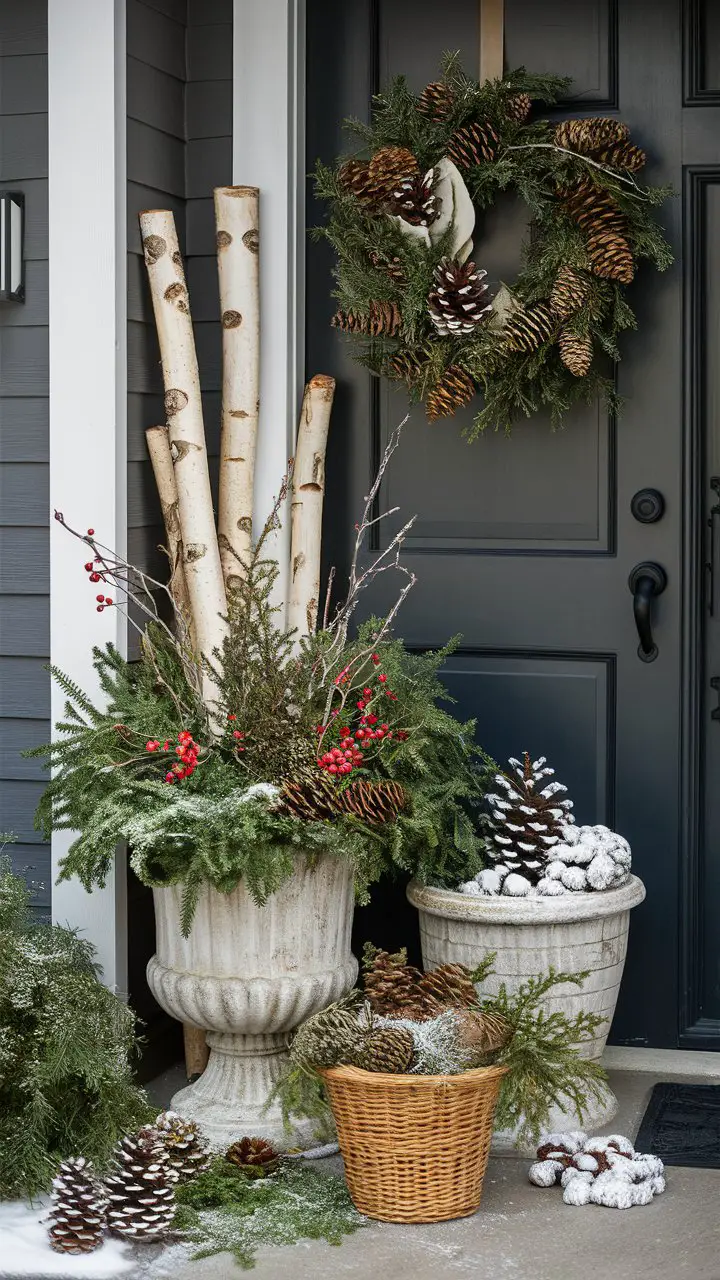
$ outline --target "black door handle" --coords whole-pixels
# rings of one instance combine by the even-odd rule
[[[653,598],[661,594],[667,586],[667,575],[661,566],[653,562],[642,562],[633,569],[628,580],[628,585],[633,597],[633,611],[639,639],[638,656],[645,662],[652,662],[657,656],[658,650],[653,640],[651,608]]]

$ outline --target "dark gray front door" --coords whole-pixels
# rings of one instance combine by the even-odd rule
[[[715,923],[720,905],[720,721],[712,718],[711,677],[720,674],[720,514],[715,518],[716,606],[711,618],[708,570],[711,475],[720,475],[718,344],[720,340],[720,49],[720,6],[697,0],[682,14],[676,0],[506,1],[506,64],[573,76],[573,91],[561,114],[621,114],[649,155],[648,180],[674,183],[679,195],[662,214],[678,258],[674,269],[662,276],[643,266],[632,292],[640,329],[626,336],[617,384],[627,406],[616,423],[599,406],[577,411],[558,434],[541,417],[468,446],[460,434],[471,413],[428,426],[421,409],[414,409],[382,502],[419,515],[407,548],[419,581],[404,607],[400,629],[410,646],[432,646],[461,631],[464,645],[445,673],[463,716],[476,715],[482,744],[500,760],[524,750],[547,756],[569,788],[579,821],[613,825],[628,837],[649,897],[634,914],[629,960],[613,1038],[632,1044],[720,1046],[720,950]],[[308,154],[329,159],[343,147],[338,121],[347,114],[367,115],[371,91],[402,71],[416,90],[436,76],[442,51],[460,49],[467,71],[478,66],[478,0],[356,0],[350,5],[321,0],[309,6]],[[341,380],[330,457],[329,555],[342,568],[356,508],[388,432],[406,413],[405,398],[354,366],[349,349],[328,324],[333,307],[327,250],[310,249],[308,281],[309,371],[333,372]],[[514,279],[527,212],[509,200],[479,224],[474,255],[494,279]],[[669,585],[652,610],[657,660],[640,661],[628,576],[644,560],[662,565]],[[662,493],[666,512],[656,523],[641,523],[631,513],[632,496],[648,487]],[[310,199],[309,220],[321,215]]]

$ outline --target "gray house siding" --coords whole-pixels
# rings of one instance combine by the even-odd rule
[[[14,866],[34,889],[33,902],[40,915],[48,913],[50,903],[50,850],[33,827],[34,811],[44,786],[41,762],[21,759],[21,750],[49,739],[50,681],[44,667],[49,657],[48,398],[47,0],[0,0],[0,190],[21,190],[26,199],[26,303],[0,305],[0,831],[13,831],[18,842],[8,848]]]
[[[128,0],[127,24],[128,331],[128,543],[130,560],[157,576],[164,575],[163,556],[157,549],[164,536],[144,435],[145,427],[165,420],[157,344],[138,228],[138,213],[145,208],[172,208],[185,257],[203,390],[212,478],[217,470],[220,388],[220,336],[211,188],[231,181],[232,78],[232,0]]]

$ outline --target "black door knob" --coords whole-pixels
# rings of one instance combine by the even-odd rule
[[[643,662],[652,662],[657,656],[658,650],[653,640],[651,608],[653,598],[661,594],[667,586],[667,576],[663,567],[653,562],[641,562],[630,572],[628,585],[633,597],[633,612],[639,639],[638,655]]]
[[[653,488],[645,488],[636,492],[631,501],[631,512],[635,519],[644,524],[651,524],[661,519],[665,510],[665,501],[661,492]]]

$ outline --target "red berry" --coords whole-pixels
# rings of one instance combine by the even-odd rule
[[[106,605],[112,605],[113,602],[111,597],[105,597],[105,601],[104,601]]]
[[[169,747],[169,740],[164,741],[163,749],[164,751],[168,751]]]
[[[375,737],[378,739],[382,739],[385,735],[385,731],[382,729],[378,729],[375,733]]]
[[[325,732],[325,726],[321,725],[317,725],[316,728],[316,733],[321,734]]]
[[[230,721],[234,721],[238,718],[237,717],[236,715],[232,713],[228,713],[227,718]]]
[[[104,605],[97,605],[97,611],[100,612],[104,611]]]
[[[367,699],[372,698],[372,689],[368,687],[363,689],[363,697]]]
[[[386,683],[388,678],[386,674],[382,673],[378,675],[378,682],[382,684]]]
[[[358,729],[355,734],[355,739],[362,739],[366,736],[366,731],[362,729]]]
[[[99,603],[103,603],[105,598],[102,594],[97,594],[96,599]]]
[[[338,766],[333,763],[328,766],[328,772],[332,774],[337,774],[338,770]]]
[[[100,581],[100,575],[96,572],[91,572],[88,579],[92,582],[96,582]]]
[[[84,568],[86,572],[91,572],[93,568],[93,562],[91,561],[85,563]]]
[[[380,662],[380,656],[376,653],[371,654],[371,661],[377,666]]]
[[[366,704],[364,700],[358,700],[357,705],[358,709],[362,710],[365,708]]]
[[[240,731],[234,730],[232,735],[234,739],[238,740],[243,738],[244,734]]]
[[[87,533],[88,536],[93,536],[95,532],[96,531],[92,528],[88,528]]]
[[[174,774],[171,772],[167,772],[165,776],[166,783],[167,782],[173,782],[174,780]]]
[[[158,746],[157,742],[151,740],[146,743],[146,752],[154,752]]]

